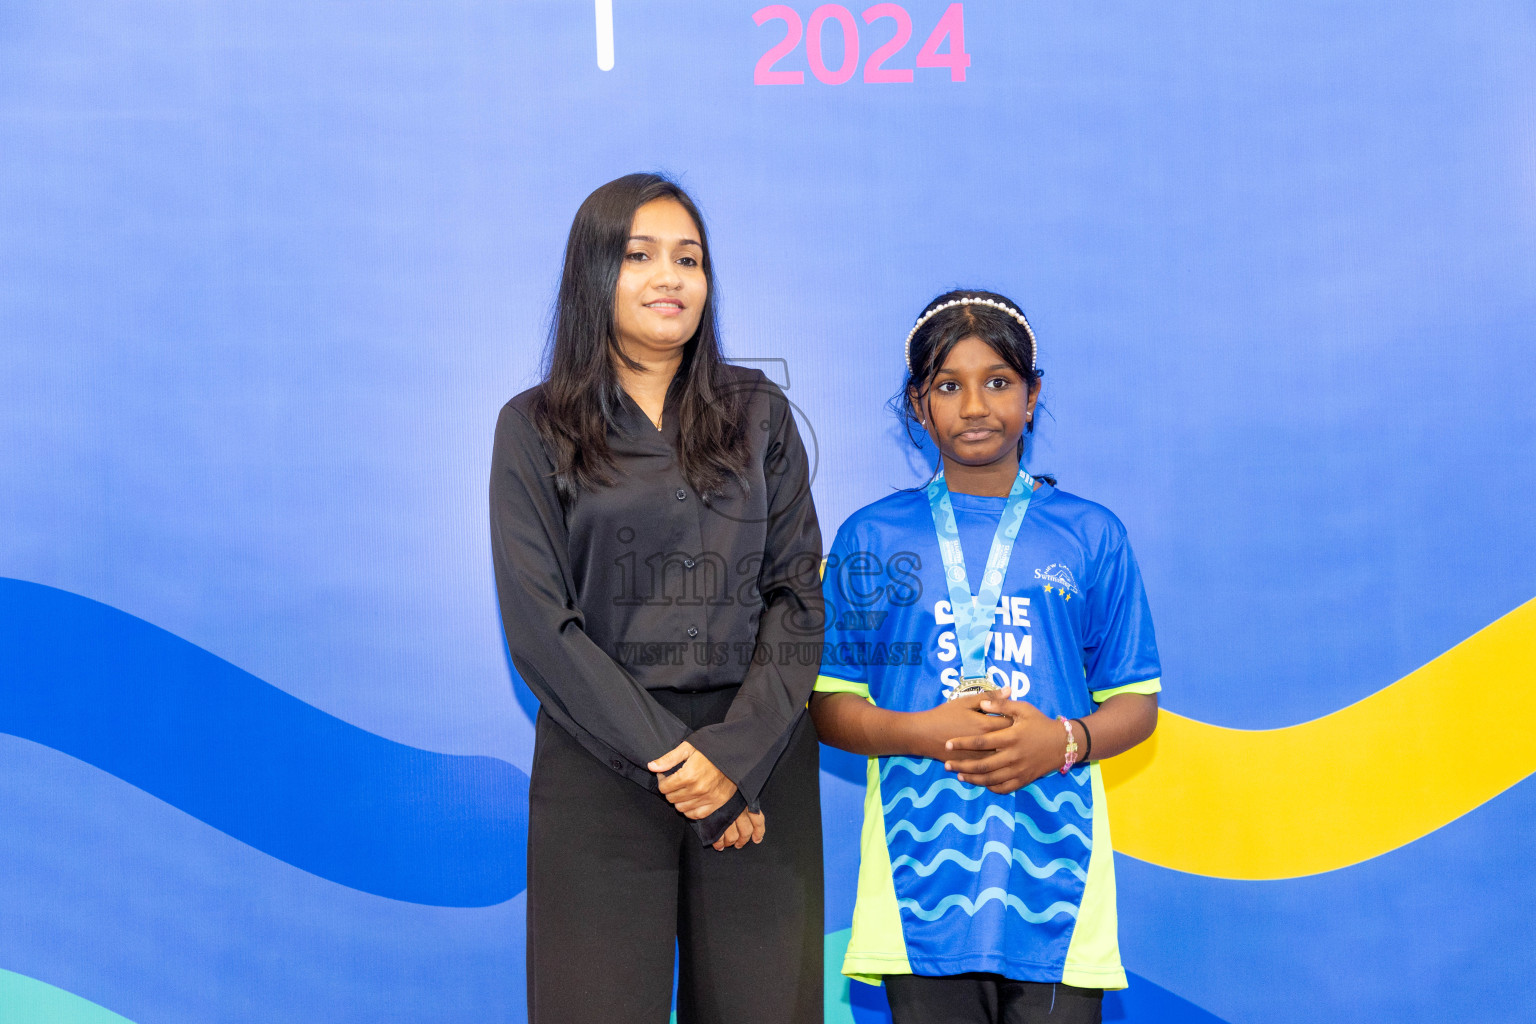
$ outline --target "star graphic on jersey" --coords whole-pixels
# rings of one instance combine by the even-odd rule
[[[1052,585],[1048,584],[1044,586],[1044,591],[1047,593],[1051,593],[1053,589]]]

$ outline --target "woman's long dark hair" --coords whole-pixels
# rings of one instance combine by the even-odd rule
[[[913,427],[921,429],[920,416],[910,396],[917,395],[920,402],[927,395],[950,353],[959,342],[970,337],[978,338],[990,347],[1017,373],[1032,392],[1040,383],[1044,372],[1035,367],[1035,340],[1031,332],[1009,313],[992,306],[976,303],[968,303],[943,309],[924,322],[911,339],[910,361],[902,388],[889,404],[902,420],[909,439],[916,445],[921,444],[913,434]],[[982,299],[1001,304],[1024,315],[1021,308],[1009,298],[991,291],[965,289],[949,291],[938,296],[925,306],[917,320],[939,306],[957,300]],[[1023,457],[1035,422],[1031,418],[1019,443],[1019,456]],[[1054,478],[1044,477],[1054,485]]]
[[[740,480],[748,459],[742,394],[727,382],[718,339],[715,279],[704,221],[695,203],[677,184],[658,174],[635,173],[614,180],[593,191],[578,209],[569,233],[543,381],[534,408],[539,429],[555,460],[557,490],[566,502],[581,488],[612,484],[613,457],[607,438],[624,396],[614,363],[617,359],[638,370],[640,365],[620,351],[615,330],[615,300],[618,279],[636,211],[651,200],[671,199],[683,206],[698,227],[707,293],[697,333],[686,343],[671,393],[678,420],[676,451],[683,475],[701,497],[720,492],[729,480]]]

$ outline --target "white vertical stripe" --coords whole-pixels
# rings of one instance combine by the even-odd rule
[[[596,44],[597,64],[602,71],[610,71],[614,66],[614,37],[612,0],[595,0],[596,18]]]

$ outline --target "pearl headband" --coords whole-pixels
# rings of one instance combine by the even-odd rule
[[[957,306],[974,304],[988,306],[999,310],[1007,314],[1023,326],[1031,346],[1031,371],[1036,371],[1036,357],[1037,343],[1031,327],[1022,313],[1005,303],[985,298],[963,298],[949,301],[936,306],[920,316],[907,336],[905,346],[905,361],[910,373],[915,371],[911,363],[911,343],[918,330],[933,316],[946,309]]]

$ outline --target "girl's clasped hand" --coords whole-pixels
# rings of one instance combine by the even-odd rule
[[[984,787],[998,794],[1011,793],[1062,767],[1066,756],[1066,733],[1061,723],[1047,717],[1031,704],[996,694],[976,697],[977,709],[971,713],[973,734],[957,736],[946,741],[939,756],[946,770],[955,773],[962,782]]]
[[[1027,702],[1011,699],[998,693],[968,695],[911,716],[912,752],[942,762],[945,770],[954,773],[963,782],[987,788],[995,793],[1007,795],[1060,768],[1065,761],[1067,737],[1063,726]]]

